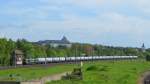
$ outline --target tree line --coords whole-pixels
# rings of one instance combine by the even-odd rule
[[[68,48],[69,47],[61,46],[55,47],[55,48],[49,45],[41,45],[30,42],[24,39],[19,39],[16,41],[10,40],[12,39],[1,38],[0,41],[0,65],[10,65],[10,61],[12,54],[12,52],[16,49],[22,50],[24,54],[25,57],[23,58],[30,58],[47,57],[61,57],[78,56],[106,56],[117,55],[121,56],[126,55],[134,55],[142,57],[144,57],[145,53],[149,54],[150,53],[150,49],[147,49],[146,52],[143,53],[141,49],[140,48],[124,47],[119,47],[107,46],[94,44],[76,43],[72,43],[72,47]]]

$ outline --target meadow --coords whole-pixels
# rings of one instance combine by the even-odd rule
[[[117,62],[111,61],[103,61],[89,62],[85,62],[83,68],[82,66],[83,76],[83,80],[65,80],[53,81],[46,84],[136,84],[138,79],[142,73],[143,73],[148,70],[150,70],[150,62],[143,61],[139,60],[135,60],[131,61],[115,61]],[[62,65],[53,66],[45,67],[40,67],[24,68],[20,68],[5,70],[0,70],[0,80],[9,80],[25,81],[40,78],[46,76],[50,76],[50,75],[64,72],[71,71],[76,67],[79,67],[79,64],[66,64]]]
[[[136,60],[138,61],[121,61],[113,62],[109,61],[105,62],[106,61],[100,62],[95,62],[85,63],[82,69],[83,71],[83,80],[67,80],[53,81],[49,83],[46,84],[137,84],[138,79],[142,73],[143,73],[148,70],[150,70],[150,62],[142,61]]]
[[[61,73],[65,72],[70,71],[73,69],[73,65],[71,64],[66,64],[64,65],[50,66],[50,65],[48,66],[40,67],[20,68],[12,69],[4,70],[0,70],[0,80],[5,81],[25,81],[29,80],[36,79],[46,76],[52,75],[54,74]]]

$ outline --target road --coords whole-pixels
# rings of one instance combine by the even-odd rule
[[[139,78],[137,82],[137,84],[150,84],[150,71],[144,71],[146,72],[142,74]]]
[[[144,78],[143,84],[150,84],[150,74]]]
[[[30,81],[22,82],[20,83],[23,84],[44,84],[51,81],[61,80],[61,77],[65,75],[66,75],[66,73],[71,73],[69,72],[65,72],[63,73],[61,73],[48,76],[40,78],[41,79],[35,79]]]

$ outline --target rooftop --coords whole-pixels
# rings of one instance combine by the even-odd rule
[[[70,42],[65,36],[60,40],[47,40],[39,41],[36,43],[43,44],[43,43],[46,44],[52,43],[63,44],[70,44]]]
[[[15,54],[19,54],[22,55],[24,53],[20,50],[17,49],[15,50],[14,51]]]

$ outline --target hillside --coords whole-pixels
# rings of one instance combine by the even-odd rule
[[[140,57],[144,57],[145,54],[149,54],[150,53],[150,49],[147,49],[145,53],[144,54],[140,48],[124,47],[114,47],[110,46],[98,45],[79,43],[72,43],[72,46],[68,48],[63,46],[53,47],[49,45],[39,45],[32,42],[30,42],[24,39],[19,39],[16,41],[14,41],[10,39],[9,40],[5,38],[1,38],[0,41],[0,65],[10,65],[10,59],[12,55],[11,54],[15,49],[19,49],[23,51],[25,56],[24,58],[29,58],[46,57],[53,57],[60,56],[58,57],[65,56],[93,56],[98,55],[96,56],[105,55],[121,55],[119,56],[126,55],[135,55]]]

